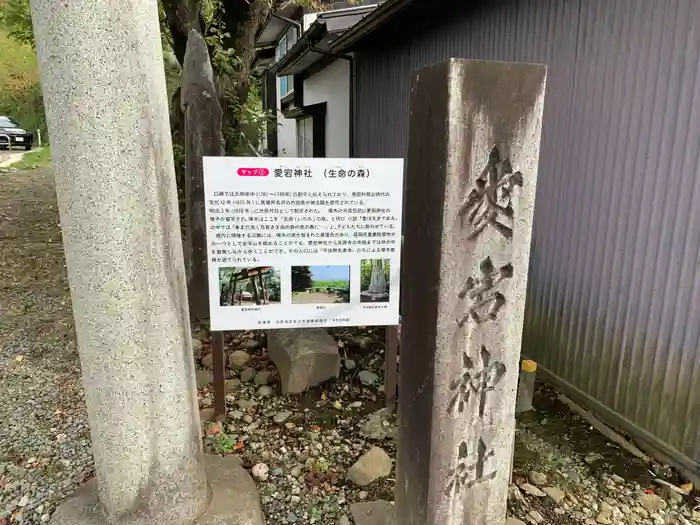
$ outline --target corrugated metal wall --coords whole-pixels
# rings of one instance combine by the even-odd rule
[[[700,472],[700,270],[700,191],[698,157],[700,150],[700,5],[697,0],[506,0],[474,4],[462,13],[422,14],[425,24],[418,34],[404,23],[403,38],[391,33],[357,54],[356,111],[356,156],[404,156],[407,139],[409,71],[451,57],[540,62],[549,66],[525,333],[525,351],[601,413],[690,469]]]

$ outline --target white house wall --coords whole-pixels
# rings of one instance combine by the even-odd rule
[[[295,119],[286,119],[279,110],[281,106],[279,92],[280,94],[280,82],[277,78],[277,106],[278,110],[277,115],[277,119],[278,157],[297,157],[297,152],[296,125]]]
[[[326,102],[326,157],[349,158],[350,148],[350,113],[349,109],[350,75],[350,69],[348,61],[343,59],[338,59],[326,68],[305,80],[304,85],[304,105],[311,105]]]
[[[307,106],[326,102],[326,157],[347,158],[350,152],[350,122],[349,99],[350,85],[349,64],[347,60],[338,59],[320,72],[304,80],[304,105]],[[278,110],[278,157],[297,157],[297,143],[296,120],[285,118]],[[280,107],[279,84],[278,78],[278,95],[277,106]]]

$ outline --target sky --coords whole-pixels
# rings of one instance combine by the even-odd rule
[[[349,281],[350,277],[350,266],[309,266],[310,270],[314,280],[317,281],[333,281],[338,280]]]

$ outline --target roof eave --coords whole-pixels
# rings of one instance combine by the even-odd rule
[[[416,0],[386,0],[383,4],[379,5],[375,10],[366,16],[332,43],[331,51],[335,53],[342,53],[350,50],[358,41],[367,36],[411,4]]]

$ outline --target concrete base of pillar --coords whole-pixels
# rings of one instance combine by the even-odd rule
[[[211,498],[205,513],[192,525],[265,525],[257,488],[253,480],[234,457],[205,456],[207,478],[211,491]],[[107,525],[102,515],[97,497],[97,481],[93,479],[78,489],[72,498],[61,504],[51,519],[51,525]],[[163,525],[158,521],[140,520],[134,523],[142,524]]]

